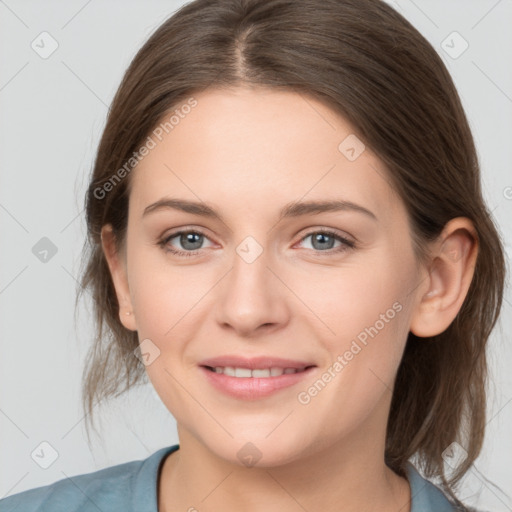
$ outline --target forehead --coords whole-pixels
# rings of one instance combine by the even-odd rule
[[[344,199],[359,203],[380,215],[392,214],[390,209],[396,204],[396,197],[387,179],[387,172],[380,161],[354,132],[353,127],[343,118],[324,104],[303,94],[265,89],[236,88],[227,90],[207,90],[193,96],[193,100],[177,105],[150,134],[154,146],[132,172],[132,189],[130,201],[138,210],[166,195],[206,201],[220,206],[224,205],[254,212],[276,210],[289,201],[304,199]]]

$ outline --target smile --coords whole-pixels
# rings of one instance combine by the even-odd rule
[[[248,401],[260,400],[295,386],[304,386],[304,380],[312,377],[317,368],[316,366],[301,366],[296,368],[288,367],[247,368],[235,366],[215,366],[203,365],[199,367],[208,384],[215,390],[233,398]]]
[[[227,367],[218,366],[214,367],[206,366],[207,369],[213,372],[226,375],[231,377],[244,378],[265,378],[278,377],[284,374],[290,374],[299,373],[304,371],[309,367],[297,368],[290,368],[292,367],[285,368],[275,367],[263,369],[254,369],[246,368],[225,366]]]

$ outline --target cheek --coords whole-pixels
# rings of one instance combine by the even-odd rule
[[[314,273],[305,274],[299,279],[294,278],[294,291],[304,302],[312,312],[331,334],[333,339],[344,339],[355,336],[377,322],[382,314],[391,320],[397,317],[397,310],[401,307],[393,304],[398,303],[402,304],[407,280],[396,278],[398,270],[391,265],[383,263],[386,258],[375,258],[371,261],[359,262],[355,265],[348,266],[341,263],[339,269],[331,267],[323,269]],[[379,322],[380,330],[384,327]],[[404,271],[402,266],[402,276]]]
[[[402,279],[396,279],[391,265],[374,262],[373,266],[342,271],[311,303],[311,309],[316,308],[317,315],[331,328],[319,337],[320,341],[327,353],[325,368],[325,388],[315,382],[308,383],[313,387],[305,387],[299,400],[301,404],[308,403],[304,410],[308,417],[331,418],[333,431],[352,428],[360,423],[377,407],[390,398],[396,373],[399,366],[408,332],[409,315],[408,304],[405,300],[408,279],[406,275],[407,269],[402,265]],[[343,414],[332,415],[332,411],[343,411]],[[325,301],[326,295],[331,300]]]
[[[209,289],[208,280],[203,272],[196,271],[192,265],[188,267],[171,264],[161,249],[149,248],[133,251],[129,264],[130,286],[139,335],[141,337],[152,337],[163,342],[172,335],[172,331],[183,329],[182,324],[186,324],[190,313]]]
[[[329,278],[325,277],[323,286],[319,286],[318,276],[301,281],[302,288],[297,293],[307,298],[307,305],[319,320],[312,320],[321,328],[317,332],[329,356],[328,365],[340,358],[345,376],[340,381],[348,378],[363,393],[371,379],[378,385],[380,380],[390,387],[401,358],[407,337],[409,322],[409,294],[414,275],[414,270],[407,259],[399,260],[390,252],[360,264],[342,267],[337,270],[332,268],[328,269]]]

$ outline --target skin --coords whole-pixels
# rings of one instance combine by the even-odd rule
[[[386,169],[368,147],[352,162],[337,147],[354,130],[348,122],[322,103],[297,93],[238,87],[230,90],[207,90],[194,96],[199,104],[132,170],[126,243],[117,252],[110,226],[102,228],[103,246],[116,289],[123,326],[138,332],[139,340],[149,339],[161,352],[146,368],[154,388],[177,421],[180,449],[165,459],[159,479],[158,510],[293,511],[301,510],[410,511],[410,484],[384,464],[385,431],[395,377],[409,331],[423,338],[443,332],[455,318],[469,289],[477,254],[476,234],[467,218],[452,219],[431,247],[431,262],[423,267],[415,259],[405,206],[386,180]],[[203,359],[226,354],[267,355],[310,361],[317,366],[310,378],[263,399],[248,401],[226,396],[209,385],[198,366]],[[398,301],[401,309],[308,404],[299,403],[297,394],[307,389],[350,347],[353,340]],[[280,220],[277,213],[285,204],[299,200],[344,199],[373,211],[377,220],[356,211],[327,212]],[[223,221],[170,209],[160,209],[143,217],[144,208],[165,196],[207,202],[222,215]],[[201,230],[205,235],[194,256],[175,256],[157,243],[180,228]],[[335,253],[343,243],[336,239],[333,246],[313,245],[313,234],[327,228],[357,244]],[[238,255],[235,249],[250,235],[264,250],[251,264]],[[262,453],[254,467],[245,467],[236,454],[249,441]],[[194,252],[176,236],[167,242],[167,247]]]

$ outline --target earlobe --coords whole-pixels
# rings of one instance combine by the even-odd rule
[[[113,282],[119,306],[119,317],[123,326],[130,330],[137,331],[134,314],[132,314],[133,308],[130,295],[126,268],[126,264],[116,245],[115,235],[110,224],[103,226],[101,233],[101,239],[103,252],[109,268],[111,277]]]
[[[478,251],[478,237],[471,221],[466,218],[456,218],[447,223],[443,231],[435,244],[432,252],[433,256],[428,276],[425,280],[425,286],[418,288],[418,300],[411,321],[410,331],[418,337],[429,337],[437,335],[445,331],[456,317],[465,299],[473,277]]]

